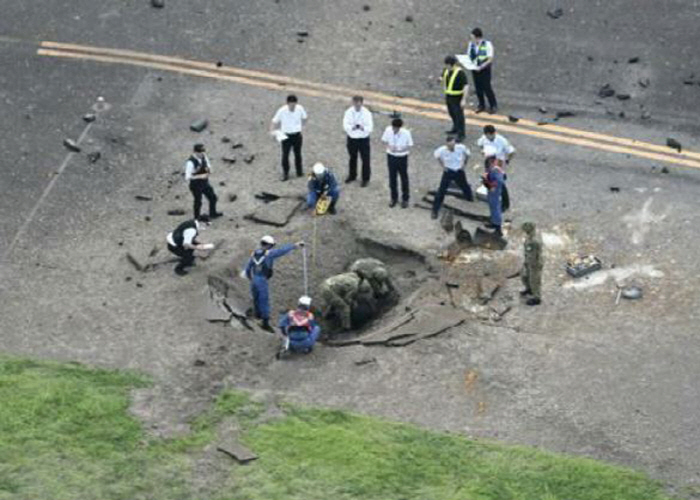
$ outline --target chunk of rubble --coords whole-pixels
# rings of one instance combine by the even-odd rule
[[[190,130],[199,133],[206,129],[209,123],[207,119],[200,119],[190,124]]]
[[[268,204],[264,205],[254,212],[244,216],[244,218],[260,224],[278,227],[282,227],[287,225],[291,219],[301,207],[304,202],[301,200],[290,198],[282,198],[273,204]]]
[[[83,120],[87,123],[91,123],[95,121],[96,119],[96,115],[92,113],[88,113],[83,116]]]
[[[236,162],[236,158],[232,156],[223,156],[221,160],[232,165],[233,164]]]
[[[151,3],[152,7],[157,8],[163,8],[165,4],[165,1],[163,0],[151,0]]]
[[[671,148],[675,149],[680,153],[682,150],[682,144],[673,138],[667,138],[666,145]]]
[[[628,100],[632,97],[631,96],[630,94],[617,94],[616,98],[622,101],[627,100]]]
[[[606,83],[606,84],[601,87],[598,92],[598,96],[602,98],[606,98],[614,96],[616,92],[615,91],[610,85]]]
[[[88,161],[91,163],[96,163],[101,157],[101,152],[99,151],[90,152],[87,156]]]
[[[520,119],[519,117],[512,115],[508,115],[508,118],[509,122],[513,123],[517,123]]]
[[[555,119],[558,119],[568,117],[572,117],[576,116],[574,112],[568,111],[558,111],[557,113],[556,111]]]
[[[154,198],[152,196],[137,194],[139,195],[135,195],[134,199],[141,201],[150,201]]]
[[[561,8],[557,8],[552,10],[547,10],[546,15],[552,19],[559,19],[564,13],[563,9]]]
[[[172,216],[182,216],[186,214],[186,211],[178,208],[179,209],[171,209],[167,211],[167,215]]]
[[[73,152],[77,153],[82,151],[81,147],[74,141],[71,139],[64,139],[63,144],[67,149]]]
[[[250,450],[246,448],[232,438],[228,438],[217,445],[217,450],[228,455],[241,464],[246,464],[259,458]]]
[[[243,161],[247,164],[251,164],[255,159],[255,155],[253,154],[246,156]]]
[[[635,56],[629,59],[628,60],[628,64],[635,64],[639,62],[640,60],[640,58]]]

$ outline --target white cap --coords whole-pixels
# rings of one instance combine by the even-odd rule
[[[325,173],[326,169],[326,168],[322,163],[318,162],[313,166],[313,174],[317,176],[323,175]]]
[[[272,246],[275,244],[275,241],[273,237],[269,235],[266,235],[261,238],[261,244],[264,244]]]
[[[489,157],[496,156],[497,152],[496,148],[490,145],[485,145],[483,148],[483,152],[484,156],[488,158]]]
[[[305,296],[300,297],[298,302],[299,304],[300,305],[306,307],[310,307],[311,305],[312,300],[311,297],[305,295]]]

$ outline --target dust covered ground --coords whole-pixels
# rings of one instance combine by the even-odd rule
[[[690,150],[699,151],[697,119],[700,85],[683,82],[700,73],[697,2],[562,2],[563,16],[555,20],[546,16],[551,2],[365,2],[296,1],[264,2],[167,2],[164,10],[152,9],[147,1],[0,2],[4,14],[0,24],[0,108],[6,124],[1,134],[0,343],[6,353],[141,370],[154,376],[155,388],[134,395],[134,411],[159,435],[185,432],[189,418],[201,411],[224,386],[241,387],[302,402],[341,407],[431,427],[595,457],[643,469],[684,495],[700,485],[700,396],[697,334],[700,272],[693,251],[700,243],[696,205],[700,176],[695,170],[645,159],[508,134],[518,151],[509,180],[513,207],[506,251],[470,251],[449,265],[437,256],[453,240],[423,208],[389,209],[385,162],[378,137],[390,118],[375,113],[372,183],[365,189],[343,185],[338,215],[317,220],[297,211],[284,227],[261,226],[244,216],[273,206],[254,198],[261,190],[295,198],[305,192],[302,178],[280,184],[278,146],[266,133],[269,120],[286,95],[284,89],[274,91],[141,68],[36,56],[36,41],[55,40],[180,56],[440,102],[436,77],[445,54],[459,51],[470,26],[480,24],[496,45],[495,87],[502,112],[540,120],[539,107],[576,112],[565,125],[662,144],[672,136]],[[260,236],[268,232],[281,241],[309,241],[312,290],[327,276],[344,270],[355,258],[371,254],[387,260],[401,293],[401,303],[364,332],[379,331],[407,312],[428,303],[460,311],[465,321],[434,336],[399,347],[380,345],[319,346],[310,356],[275,361],[278,340],[258,329],[205,321],[203,308],[213,273],[241,292],[248,285],[237,275]],[[225,214],[202,237],[208,241],[225,240],[221,248],[184,278],[174,276],[171,263],[140,273],[125,259],[128,251],[142,263],[166,261],[165,235],[181,221],[167,210],[191,210],[191,197],[180,173],[194,141],[206,142],[215,166],[212,181]],[[305,166],[319,159],[344,178],[347,157],[340,122],[345,104],[321,98],[301,97],[311,119],[304,133]],[[508,278],[520,260],[523,221],[534,220],[545,235],[544,304],[532,309],[521,303],[519,278]],[[416,144],[410,162],[412,203],[437,186],[440,173],[430,155],[442,143],[445,122],[406,116]],[[286,310],[303,291],[300,251],[279,260],[272,285],[273,311]],[[594,253],[604,261],[604,270],[578,283],[565,276],[563,264],[573,252]],[[83,136],[83,153],[67,158],[61,141],[84,133],[83,116],[100,96],[109,104]],[[643,300],[616,302],[617,283],[642,286]],[[628,101],[598,99],[597,90],[605,82],[633,96]],[[211,124],[202,134],[189,131],[189,123],[204,116]],[[492,298],[480,300],[489,277],[501,284]],[[447,202],[485,215],[486,208],[448,198]],[[477,156],[470,163],[468,179],[475,185]],[[478,138],[478,129],[468,123],[468,145]],[[444,282],[457,280],[461,287],[449,294]],[[96,150],[102,157],[92,164],[85,155]],[[302,44],[296,41],[299,30],[310,32]]]

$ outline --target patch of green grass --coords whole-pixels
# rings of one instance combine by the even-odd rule
[[[91,369],[78,365],[0,359],[0,500],[50,499],[55,500],[174,500],[195,498],[190,488],[194,458],[215,438],[217,425],[224,419],[234,419],[244,443],[261,456],[259,460],[242,467],[229,460],[231,473],[209,496],[220,500],[419,500],[666,500],[659,485],[637,472],[586,459],[563,456],[534,449],[473,440],[334,410],[309,409],[286,405],[284,416],[261,424],[260,418],[266,407],[243,392],[231,391],[221,394],[210,411],[193,421],[191,435],[171,440],[149,440],[138,422],[128,412],[130,390],[147,385],[149,381],[135,374]]]

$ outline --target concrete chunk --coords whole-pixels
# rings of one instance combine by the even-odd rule
[[[190,130],[194,131],[195,132],[201,132],[208,127],[208,120],[206,119],[200,119],[190,124]]]
[[[240,463],[245,464],[257,459],[259,457],[250,450],[243,446],[232,438],[227,438],[217,445],[217,450],[222,452],[228,455]]]
[[[64,139],[63,144],[66,148],[73,152],[81,152],[81,149],[76,142],[70,139]]]

